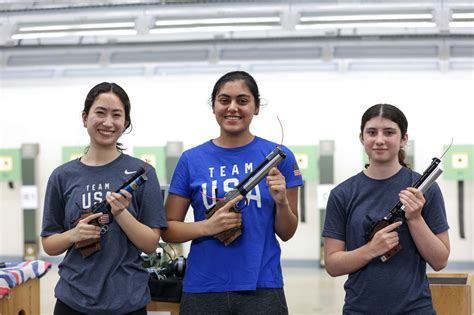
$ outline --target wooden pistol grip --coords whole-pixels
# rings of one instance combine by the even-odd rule
[[[224,243],[226,246],[232,242],[238,237],[239,237],[242,233],[241,227],[238,227],[223,231],[213,236],[217,239]],[[206,218],[209,219],[215,212],[226,204],[225,202],[219,202],[215,204],[215,206],[207,213],[206,214]],[[231,211],[237,212],[234,208],[232,208],[228,210]]]
[[[88,257],[97,252],[101,249],[100,241],[100,237],[96,239],[89,239],[81,241],[75,243],[75,247],[80,250],[82,257],[84,258]],[[76,222],[75,225],[81,220],[93,214],[92,212],[84,212]],[[94,220],[89,223],[94,225],[99,226],[98,220]]]
[[[398,244],[386,253],[379,257],[382,262],[386,262],[387,261],[398,253],[402,248],[401,244]]]
[[[219,240],[225,244],[225,246],[229,245],[232,242],[239,237],[242,233],[241,227],[237,227],[218,233],[213,237]]]

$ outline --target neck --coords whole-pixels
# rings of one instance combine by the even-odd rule
[[[397,160],[396,163],[384,164],[379,164],[371,163],[367,169],[364,172],[366,175],[374,179],[383,179],[388,178],[396,174],[402,167],[402,166]]]
[[[222,134],[217,138],[213,140],[213,143],[221,147],[228,148],[234,148],[243,146],[248,144],[254,140],[255,136],[250,133],[247,134],[243,135],[241,134],[233,136],[231,135],[222,135]]]
[[[116,159],[121,153],[115,147],[111,148],[103,148],[105,147],[98,148],[91,145],[89,149],[85,155],[81,158],[81,162],[89,166],[101,166],[109,163]]]

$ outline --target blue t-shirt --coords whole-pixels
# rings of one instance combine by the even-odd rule
[[[258,288],[281,288],[283,284],[280,260],[281,250],[275,234],[275,203],[269,191],[264,178],[256,187],[247,194],[248,206],[242,210],[242,235],[227,246],[211,236],[192,240],[184,282],[184,291],[193,293],[250,290]],[[180,158],[173,175],[168,193],[180,195],[191,200],[195,221],[205,220],[205,213],[215,202],[215,197],[221,198],[230,190],[235,187],[255,168],[263,162],[265,158],[278,144],[256,137],[250,144],[236,148],[226,148],[218,147],[210,141],[184,152]],[[286,147],[281,148],[288,155],[277,167],[285,177],[287,188],[303,185],[293,153]]]
[[[429,286],[426,274],[426,262],[417,250],[408,228],[407,224],[403,224],[398,230],[402,250],[384,264],[378,257],[357,271],[350,274],[344,286],[346,293],[344,309],[344,314],[434,314]],[[398,192],[411,186],[421,175],[407,168],[403,168],[398,172],[388,179],[378,180],[370,178],[362,172],[346,180],[331,191],[328,201],[323,236],[344,241],[348,252],[367,244],[366,234],[370,226],[370,220],[377,221],[383,218],[399,200]],[[444,232],[449,228],[447,222],[443,197],[438,185],[434,183],[424,195],[426,202],[422,211],[422,216],[435,235]]]
[[[74,309],[89,314],[120,314],[134,311],[147,305],[150,300],[148,285],[149,274],[142,266],[141,253],[127,237],[114,219],[107,232],[101,236],[101,250],[88,258],[83,258],[79,250],[73,246],[69,248],[63,260],[59,265],[60,278],[55,289],[55,296]],[[49,179],[45,197],[41,237],[64,232],[74,227],[72,222],[79,217],[80,209],[89,209],[92,205],[105,199],[107,194],[117,190],[127,180],[132,177],[132,173],[145,165],[143,161],[122,153],[118,158],[104,166],[87,166],[78,159],[68,162],[54,170]],[[140,222],[152,228],[166,227],[166,219],[158,180],[154,168],[148,165],[145,167],[148,180],[134,192],[132,200],[127,210]]]

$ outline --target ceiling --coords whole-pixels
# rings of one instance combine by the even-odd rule
[[[69,1],[3,1],[0,5],[0,74],[2,78],[68,76],[100,75],[105,73],[131,75],[149,75],[168,73],[186,73],[239,67],[254,70],[286,69],[304,71],[411,70],[434,70],[439,71],[474,70],[474,1],[291,1],[184,1]]]

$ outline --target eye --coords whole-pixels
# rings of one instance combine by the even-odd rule
[[[376,131],[372,130],[367,130],[366,133],[370,136],[375,136],[376,135]]]
[[[230,98],[226,97],[220,97],[219,99],[218,97],[218,102],[221,104],[226,105],[230,103]]]
[[[247,105],[249,102],[250,101],[246,98],[242,98],[238,99],[238,104],[241,105]]]

